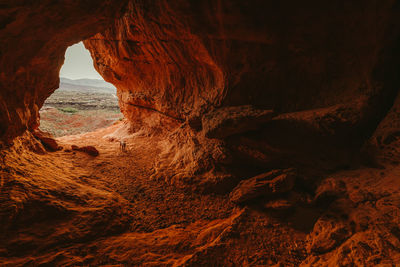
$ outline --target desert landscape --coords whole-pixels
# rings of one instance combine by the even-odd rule
[[[41,1],[3,1],[0,5],[0,266],[344,266],[400,266],[400,4],[392,0],[323,1],[209,0],[75,0]],[[80,42],[100,77],[117,88],[112,90],[99,81],[60,79],[67,49]]]
[[[60,86],[45,102],[40,111],[40,125],[39,129],[50,133],[56,137],[77,134],[94,131],[100,128],[106,127],[123,118],[118,105],[118,99],[116,95],[116,88],[109,84],[101,80],[87,79],[73,80],[65,78],[60,78]]]

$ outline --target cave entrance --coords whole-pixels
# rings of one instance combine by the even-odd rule
[[[65,61],[60,71],[60,82],[59,87],[45,102],[40,111],[40,129],[50,133],[57,137],[95,131],[95,130],[112,125],[116,120],[121,120],[123,116],[120,111],[116,94],[116,89],[112,84],[105,82],[93,66],[93,61],[89,52],[84,46],[82,42],[68,47],[65,56]]]

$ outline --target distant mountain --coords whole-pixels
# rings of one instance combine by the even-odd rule
[[[94,79],[79,79],[75,80],[61,77],[60,80],[60,85],[58,91],[66,91],[89,92],[98,92],[115,94],[116,93],[116,89],[113,85],[102,80]]]
[[[115,88],[112,84],[108,83],[103,80],[97,79],[71,79],[60,77],[60,83],[75,85],[81,86],[94,87],[106,88],[115,89]]]

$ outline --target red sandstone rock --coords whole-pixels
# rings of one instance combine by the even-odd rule
[[[54,152],[62,149],[62,147],[58,145],[57,141],[54,138],[50,133],[44,132],[38,129],[36,129],[36,130],[32,132],[35,137],[39,140],[40,140],[47,150]]]
[[[310,241],[308,248],[307,248],[309,253],[322,254],[330,251],[343,242],[347,238],[352,235],[351,234],[350,226],[345,222],[339,218],[327,215],[321,217],[316,223],[314,227],[313,231],[309,237]]]
[[[95,156],[94,157],[99,155],[99,151],[93,146],[86,146],[80,147],[76,145],[71,145],[71,149],[76,151],[80,151],[85,153],[91,156]]]
[[[400,158],[400,148],[399,150],[400,140],[400,93],[396,98],[393,105],[383,120],[381,121],[376,130],[369,140],[365,145],[363,152],[368,157],[367,160],[375,166],[379,166],[391,164],[396,164],[400,163],[399,156]]]
[[[390,56],[394,51],[397,30],[390,31],[390,21],[396,21],[396,15],[387,15],[385,20],[380,20],[377,26],[374,12],[363,12],[359,10],[373,10],[373,1],[362,2],[363,9],[359,3],[346,3],[346,12],[339,15],[334,12],[344,6],[338,2],[326,4],[312,2],[313,9],[304,9],[302,5],[294,1],[290,3],[290,13],[285,6],[265,2],[245,5],[241,1],[195,2],[180,1],[138,1],[130,3],[127,14],[103,33],[98,34],[85,42],[86,47],[91,51],[95,66],[106,80],[116,85],[122,111],[127,118],[136,125],[146,123],[146,118],[152,113],[180,120],[202,117],[216,107],[227,106],[252,105],[285,113],[316,110],[346,103],[357,108],[360,101],[366,104],[361,111],[342,112],[337,119],[321,121],[333,125],[337,122],[343,125],[345,131],[352,133],[359,131],[356,126],[373,130],[388,107],[386,101],[394,96],[398,86],[389,82],[396,80],[396,69]],[[377,11],[383,18],[393,7],[389,2]],[[379,72],[386,65],[386,77],[391,77],[386,84]],[[375,50],[387,46],[386,52],[375,56]],[[326,75],[333,67],[336,75]],[[312,42],[305,36],[316,36]],[[383,29],[389,30],[385,38]],[[365,77],[358,73],[369,73]],[[309,17],[315,18],[311,24]],[[281,24],[282,18],[287,24]]]
[[[318,204],[323,204],[325,203],[344,196],[346,193],[346,189],[345,184],[343,181],[332,179],[326,179],[321,182],[321,183],[317,188],[315,192],[315,194],[314,201]]]
[[[99,155],[99,151],[93,146],[83,146],[85,147],[80,147],[79,150],[80,151],[85,153],[91,156],[97,156]]]
[[[214,142],[189,134],[183,129],[180,134],[174,132],[185,122],[196,132],[208,127],[227,142],[224,151],[229,151],[225,158],[234,158],[227,169],[252,169],[255,165],[262,170],[292,167],[317,166],[325,171],[349,164],[360,156],[359,149],[368,138],[388,109],[400,85],[397,79],[398,57],[396,48],[400,27],[394,26],[397,20],[393,3],[382,4],[377,12],[373,1],[358,3],[339,2],[323,4],[316,1],[308,4],[314,7],[309,9],[294,1],[287,6],[262,2],[244,4],[240,1],[196,2],[184,1],[138,1],[129,3],[126,14],[105,31],[85,40],[85,45],[91,52],[96,68],[106,80],[116,85],[121,109],[134,131],[144,130],[172,140],[160,156],[169,159],[158,164],[176,179],[187,178],[188,173],[205,174],[218,168],[207,155],[214,154]],[[229,107],[251,105],[260,110],[274,110],[277,116],[270,122],[263,120],[246,125],[246,118],[233,127],[225,127],[216,120],[208,120],[206,115]],[[231,120],[227,114],[219,116],[220,122]],[[245,135],[252,144],[242,143],[239,139]],[[341,10],[346,5],[346,11],[339,14],[334,10]],[[386,18],[376,22],[376,16]],[[180,138],[170,137],[171,132]]]
[[[256,176],[252,178],[245,180],[241,181],[234,189],[230,194],[230,200],[235,203],[243,203],[248,201],[253,200],[259,197],[267,197],[272,196],[278,194],[287,192],[293,188],[295,180],[295,175],[292,169],[286,170],[276,170]]]

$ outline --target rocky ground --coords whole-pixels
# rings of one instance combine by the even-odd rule
[[[123,118],[122,115],[119,111],[112,111],[99,109],[89,110],[83,110],[77,109],[72,112],[60,110],[60,109],[50,107],[41,111],[41,122],[40,129],[51,134],[56,137],[68,135],[79,134],[92,131],[109,126]]]
[[[154,266],[251,266],[267,265],[288,266],[307,266],[392,265],[400,262],[400,186],[398,177],[399,167],[394,165],[381,169],[361,168],[335,173],[324,178],[313,195],[307,194],[294,188],[282,200],[276,197],[250,202],[233,201],[241,194],[251,199],[260,187],[260,183],[252,185],[254,178],[244,180],[229,194],[201,193],[172,185],[167,179],[153,178],[165,147],[161,137],[156,135],[149,136],[139,132],[128,135],[125,124],[121,123],[99,131],[80,135],[62,137],[57,140],[64,149],[56,152],[44,152],[43,147],[28,134],[16,139],[14,145],[2,151],[0,164],[1,190],[0,215],[1,221],[0,262],[5,266],[45,264],[71,266],[79,265]],[[273,189],[282,189],[276,181],[285,181],[290,172],[279,170],[275,173],[256,178]],[[100,151],[99,156],[93,157],[81,152],[71,150],[71,145],[93,145]],[[127,152],[121,152],[118,141],[123,137],[127,142]]]
[[[95,131],[100,128],[107,127],[111,125],[123,117],[119,109],[118,102],[116,95],[116,89],[111,88],[72,84],[66,82],[62,80],[60,87],[45,101],[44,105],[40,111],[40,129],[44,131],[48,132],[57,137]],[[72,80],[68,82],[75,82],[78,80]],[[92,82],[97,80],[88,80]]]

